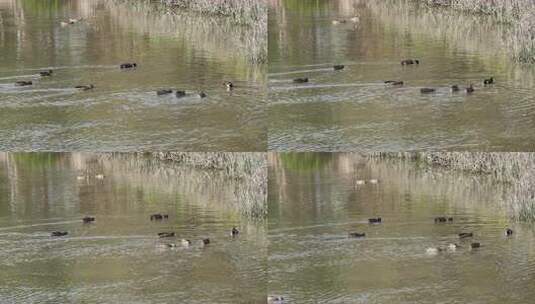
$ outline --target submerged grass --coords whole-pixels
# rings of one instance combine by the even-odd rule
[[[408,152],[404,153],[379,153],[373,154],[373,157],[406,159],[426,165],[437,166],[448,169],[466,172],[472,174],[491,175],[496,182],[506,184],[511,187],[511,191],[505,200],[512,218],[521,221],[535,221],[535,153],[481,153],[459,152]]]
[[[531,63],[535,63],[535,0],[435,0],[417,0],[433,6],[442,6],[469,12],[494,16],[499,22],[509,24],[513,27],[512,34],[505,39],[511,48],[514,59],[520,62]]]

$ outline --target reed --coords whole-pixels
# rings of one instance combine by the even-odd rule
[[[496,183],[508,185],[510,190],[507,195],[504,201],[512,218],[521,221],[535,221],[535,153],[495,153],[451,152],[407,152],[403,153],[375,153],[371,157],[382,158],[394,158],[410,160],[424,165],[437,166],[451,170],[462,171],[470,174],[474,174],[491,176]]]
[[[535,0],[504,0],[500,1],[492,0],[417,0],[431,6],[441,6],[474,13],[494,16],[499,22],[511,25],[513,29],[511,34],[505,38],[513,53],[512,55],[518,62],[535,63]]]

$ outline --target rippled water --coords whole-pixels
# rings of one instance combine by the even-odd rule
[[[0,150],[44,150],[137,151],[142,150],[221,151],[248,151],[265,150],[266,136],[264,121],[265,85],[263,67],[252,64],[244,53],[244,37],[248,37],[249,29],[231,24],[229,20],[182,13],[171,13],[164,7],[148,1],[97,1],[73,0],[56,2],[45,1],[0,0]],[[156,90],[164,88],[185,90],[192,95],[179,99],[172,96],[156,97]],[[118,66],[125,62],[135,62],[139,65],[135,70],[123,71]],[[95,90],[83,92],[73,89],[74,86],[94,84]],[[79,17],[84,19],[74,25],[62,26],[60,21]],[[34,86],[18,87],[13,84],[19,80],[33,80]],[[237,88],[229,93],[223,85],[223,81],[233,81]],[[54,69],[53,77],[39,77],[39,70]],[[201,99],[193,95],[203,90],[209,97]]]
[[[277,157],[272,155],[270,160],[268,290],[271,295],[281,295],[292,303],[530,303],[535,295],[532,287],[535,281],[535,234],[532,225],[510,223],[502,201],[511,190],[506,186],[497,184],[488,178],[457,174],[430,168],[420,168],[409,162],[372,160],[357,155],[283,154]],[[456,242],[461,248],[432,255],[426,253],[427,248],[445,246]],[[434,216],[454,216],[454,223],[434,224]],[[474,239],[463,241],[456,235],[461,232],[474,232]],[[359,239],[348,238],[348,232],[365,232],[367,237]],[[379,179],[379,184],[355,185],[357,180]],[[373,217],[382,217],[382,225],[370,225],[366,220]],[[504,233],[506,226],[516,231],[512,237],[506,237]],[[481,248],[474,250],[469,249],[471,242],[481,242]]]
[[[441,11],[417,6],[411,1],[306,0],[302,1],[271,1],[269,24],[269,149],[288,151],[404,151],[412,150],[529,151],[533,148],[535,120],[534,94],[535,74],[532,69],[514,64],[509,59],[503,41],[511,36],[509,28],[497,24],[490,18],[470,16],[442,9]],[[452,93],[449,88],[456,83],[463,88],[471,83],[475,84],[475,94]],[[420,59],[421,65],[401,66],[400,61],[408,58]],[[403,80],[405,85],[399,88],[385,85],[385,80]],[[493,75],[497,81],[495,85],[485,87],[482,82]],[[309,83],[295,85],[292,80],[299,77],[309,77]],[[424,86],[437,89],[436,93],[424,95],[419,92]],[[346,69],[337,72],[332,69],[333,64],[344,64]],[[346,19],[348,23],[333,25],[332,20]],[[355,24],[347,19],[357,15],[361,21]]]
[[[210,173],[182,168],[130,156],[104,156],[81,154],[0,154],[0,302],[15,303],[79,303],[83,302],[116,303],[256,303],[265,301],[266,263],[266,242],[264,225],[247,221],[225,206],[235,201],[235,182]],[[177,243],[182,238],[192,239],[193,245],[189,248],[178,247],[173,249],[161,247],[167,243]],[[170,219],[160,222],[150,222],[149,214],[168,213]],[[178,238],[159,239],[156,234],[163,231],[175,231]],[[240,237],[232,239],[228,234],[233,225],[241,228]],[[96,216],[96,223],[83,225],[81,218],[87,215]],[[50,238],[51,231],[69,231],[68,237]],[[200,239],[210,238],[211,242],[207,247],[200,246]],[[95,179],[96,174],[104,174],[104,180]],[[77,175],[86,177],[79,181]]]

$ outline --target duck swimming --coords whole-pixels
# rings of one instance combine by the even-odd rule
[[[361,19],[357,16],[353,16],[355,17],[350,18],[350,22],[351,21],[355,23],[358,23],[360,20]]]
[[[411,59],[401,60],[401,65],[412,65],[414,64],[419,65],[419,60]]]
[[[482,245],[478,242],[473,242],[475,243],[471,243],[471,248],[473,249],[482,247],[480,246]]]
[[[442,222],[446,222],[447,220],[447,218],[445,217],[437,217],[434,219],[435,223]]]
[[[86,91],[94,89],[94,85],[92,84],[88,85],[79,85],[74,87],[77,89],[79,89],[83,91]]]
[[[234,87],[233,83],[229,81],[224,82],[223,84],[227,89],[229,91],[233,89]]]
[[[240,233],[238,229],[235,227],[233,227],[231,231],[231,235],[232,237],[236,236]]]
[[[150,216],[150,220],[152,221],[157,220],[163,220],[163,216],[160,214],[154,214]]]
[[[181,241],[181,245],[185,247],[189,247],[191,245],[191,241],[188,239],[182,239]]]
[[[120,68],[123,69],[127,69],[136,68],[137,66],[137,64],[135,63],[124,63],[120,65]]]
[[[383,220],[379,217],[380,218],[372,218],[368,219],[368,222],[371,223],[381,223],[382,221]]]
[[[507,228],[506,231],[506,236],[510,236],[513,235],[513,230],[509,228]]]
[[[68,235],[68,232],[58,231],[53,231],[51,234],[52,237],[60,237]]]
[[[473,233],[461,233],[458,235],[461,239],[466,238],[473,237]]]
[[[350,236],[348,237],[357,238],[361,238],[366,236],[366,234],[364,233],[353,232],[355,233],[351,233],[347,234]]]
[[[175,237],[175,233],[173,232],[162,232],[158,233],[158,235],[160,238],[164,238]]]
[[[357,185],[364,185],[366,182],[363,180],[358,180],[354,183]]]
[[[371,184],[376,184],[380,182],[376,179],[370,179],[368,182]]]
[[[155,93],[157,93],[157,96],[167,95],[172,93],[173,91],[169,89],[161,89],[163,90],[159,90]]]
[[[284,304],[284,297],[280,296],[268,296],[267,299],[268,304]]]
[[[207,94],[205,92],[201,91],[197,94],[198,97],[202,99],[203,98],[207,97]]]
[[[39,72],[40,76],[43,77],[50,77],[52,75],[53,71],[54,70],[49,70],[47,71],[43,71]]]
[[[491,77],[488,79],[484,79],[484,84],[487,85],[494,84],[494,79],[495,78]]]
[[[96,177],[94,178],[101,180],[105,178],[106,177],[102,174],[98,174],[94,176]]]
[[[383,82],[386,84],[389,84],[393,86],[403,86],[405,82],[401,81],[388,80]]]
[[[475,90],[472,84],[470,84],[470,86],[465,89],[466,91],[466,93],[470,94],[474,92]]]
[[[83,220],[84,223],[90,223],[95,221],[95,217],[91,217],[87,216],[88,217],[84,217]]]
[[[31,81],[16,81],[15,84],[15,86],[28,86],[33,85],[33,82]]]
[[[343,65],[334,65],[333,68],[336,72],[338,70],[342,70],[346,67]]]
[[[186,96],[186,91],[182,90],[177,90],[175,94],[175,95],[177,98],[181,98]]]
[[[457,92],[461,90],[460,89],[458,85],[452,85],[451,87],[451,91],[453,92]]]
[[[305,83],[309,82],[309,79],[307,78],[297,78],[292,80],[294,81],[292,82],[297,83]]]
[[[436,89],[430,88],[421,88],[420,91],[422,94],[427,94],[436,92]]]
[[[346,20],[342,20],[344,19],[340,20],[333,20],[332,23],[333,25],[337,25],[342,23],[346,23]]]
[[[203,245],[207,245],[210,244],[210,239],[208,238],[204,239],[203,238],[202,243]]]

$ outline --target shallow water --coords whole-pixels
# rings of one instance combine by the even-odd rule
[[[52,2],[12,0],[0,0],[0,150],[38,150],[143,151],[166,150],[195,151],[248,151],[265,150],[266,142],[264,111],[265,95],[263,66],[252,65],[243,49],[249,30],[232,24],[225,19],[182,13],[172,14],[163,6],[147,1],[97,1],[75,0]],[[171,88],[188,91],[192,96],[180,99],[173,96],[156,97],[156,89]],[[125,62],[135,62],[139,65],[135,70],[123,71],[118,66]],[[75,85],[95,84],[95,90],[83,92],[73,89]],[[61,20],[82,17],[82,22],[62,27]],[[32,80],[34,85],[27,87],[17,87],[13,84],[19,80]],[[223,85],[223,81],[233,81],[237,88],[229,93]],[[53,77],[39,77],[39,71],[54,69]],[[192,94],[203,90],[209,97],[201,99]]]
[[[269,213],[268,292],[273,295],[281,295],[291,303],[530,303],[535,295],[532,287],[535,280],[535,233],[532,225],[510,223],[502,199],[510,195],[508,186],[496,184],[489,178],[458,174],[431,168],[419,168],[412,162],[371,160],[358,155],[344,154],[281,154],[270,158]],[[426,248],[444,246],[456,242],[461,248],[432,255],[426,254]],[[454,216],[454,223],[434,224],[434,216]],[[458,240],[459,232],[473,232],[475,236],[469,240]],[[348,232],[365,232],[367,237],[359,239],[348,238]],[[379,183],[355,186],[357,180],[379,179]],[[382,217],[382,224],[370,225],[366,220],[373,217]],[[471,242],[480,242],[482,247],[474,251],[469,249]],[[505,227],[511,227],[515,232],[512,237],[505,237]]]
[[[502,151],[532,151],[535,137],[529,130],[535,128],[535,113],[534,98],[535,74],[532,69],[515,64],[509,60],[504,40],[511,36],[510,30],[497,24],[490,18],[469,16],[443,9],[439,11],[416,6],[410,1],[307,0],[303,1],[284,0],[271,2],[269,18],[269,145],[271,150],[296,151],[407,151],[411,150]],[[451,93],[450,86],[456,84],[463,88],[474,83],[475,94]],[[357,23],[331,24],[333,19],[347,19],[358,14],[361,20]],[[420,59],[421,65],[401,66],[400,61],[408,58]],[[385,80],[404,80],[405,86],[398,88],[385,85]],[[305,84],[293,84],[292,79],[307,76],[310,81]],[[437,89],[436,93],[424,95],[419,92],[424,86]],[[482,80],[494,76],[497,84],[485,87]],[[332,69],[333,64],[344,64],[346,69],[337,72]]]
[[[0,302],[15,303],[79,303],[83,302],[116,303],[260,303],[265,300],[266,268],[266,242],[264,225],[247,221],[227,206],[236,203],[235,183],[216,174],[182,168],[130,156],[103,156],[83,154],[0,154],[0,270]],[[172,249],[161,247],[167,243],[178,243],[181,238],[192,239],[193,245],[189,248],[178,247]],[[149,214],[168,213],[170,219],[160,222],[150,222]],[[163,231],[175,231],[178,238],[159,239],[156,234]],[[240,226],[242,234],[233,240],[228,233],[233,226]],[[68,237],[50,238],[50,231],[69,231]],[[81,218],[87,215],[96,216],[96,223],[83,225]],[[211,242],[207,247],[200,246],[200,239],[210,238]],[[95,179],[96,174],[104,174],[104,180]],[[77,175],[86,177],[78,181]]]

